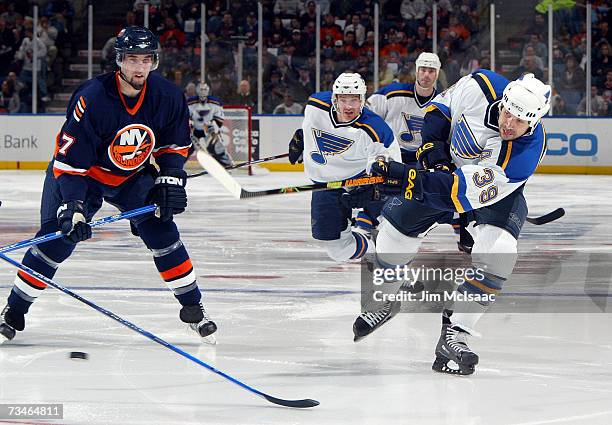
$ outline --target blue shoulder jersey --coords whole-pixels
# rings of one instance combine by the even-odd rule
[[[425,99],[420,98],[417,94],[413,83],[404,83],[394,82],[380,89],[369,97],[367,101],[368,108],[383,118],[392,129],[402,149],[409,151],[416,151],[422,142],[421,132],[427,107],[436,94],[435,88],[429,97]]]
[[[159,75],[150,74],[140,94],[135,98],[126,97],[119,90],[119,73],[106,73],[85,82],[74,92],[68,106],[65,122],[56,138],[56,147],[53,162],[53,172],[59,183],[64,200],[84,200],[87,188],[85,176],[110,186],[119,186],[147,165],[152,155],[161,168],[182,168],[186,160],[191,143],[189,135],[189,115],[187,103],[180,89]]]
[[[534,172],[546,153],[546,140],[544,128],[540,122],[531,132],[514,140],[502,140],[498,128],[499,108],[503,91],[509,82],[502,76],[488,70],[479,70],[462,78],[453,86],[435,98],[428,109],[423,130],[424,143],[446,143],[450,156],[457,169],[451,174],[436,172],[423,174],[424,192],[425,203],[435,208],[460,212],[476,209],[496,203],[521,187]]]
[[[304,112],[304,120],[302,126],[304,134],[304,156],[305,172],[312,181],[323,182],[340,180],[360,175],[369,170],[371,164],[377,156],[381,155],[397,160],[401,160],[399,148],[392,131],[382,118],[366,108],[353,120],[349,122],[339,122],[335,111],[332,105],[332,91],[311,94]]]

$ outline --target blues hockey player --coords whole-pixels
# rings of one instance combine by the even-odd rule
[[[366,175],[375,159],[380,156],[397,161],[401,160],[400,149],[391,129],[382,118],[365,108],[366,84],[358,73],[342,73],[335,80],[332,91],[321,92],[311,95],[306,106],[302,127],[296,131],[289,145],[289,157],[291,164],[303,160],[306,174],[313,182],[328,182]],[[373,252],[373,244],[366,236],[351,229],[350,222],[353,208],[364,208],[372,217],[378,217],[383,202],[377,200],[372,186],[347,192],[343,190],[331,190],[312,193],[311,205],[311,222],[313,238],[324,242],[329,257],[339,262],[362,258],[367,252]]]
[[[422,142],[421,134],[426,110],[437,93],[436,86],[441,66],[440,60],[437,54],[429,52],[422,52],[415,61],[416,71],[415,83],[402,83],[394,82],[384,87],[369,97],[366,103],[367,107],[385,119],[392,129],[400,145],[402,156],[402,162],[409,164],[417,163],[416,153]],[[473,240],[465,228],[466,223],[465,218],[456,213],[452,223],[459,236],[458,246],[461,251],[470,252]],[[357,216],[356,225],[370,231],[369,223],[376,225],[377,221],[360,212]]]
[[[181,305],[179,317],[201,337],[208,337],[217,330],[204,309],[191,260],[172,217],[184,211],[187,205],[186,174],[183,168],[190,147],[189,114],[186,100],[178,88],[152,71],[157,67],[159,59],[158,39],[144,27],[128,27],[119,33],[115,45],[118,71],[101,75],[85,82],[75,91],[69,103],[65,121],[56,139],[56,149],[46,173],[41,202],[41,227],[36,236],[61,230],[63,237],[31,248],[24,255],[23,264],[50,278],[54,276],[60,264],[70,256],[78,243],[92,237],[91,227],[87,224],[102,205],[103,199],[123,212],[150,204],[158,205],[157,214],[141,215],[129,220],[150,252],[160,275]],[[44,282],[20,271],[16,277],[6,305],[0,317],[0,341],[12,340],[17,332],[25,330],[25,314],[47,286]],[[155,158],[159,171],[150,164],[151,157]]]
[[[372,166],[372,173],[401,179],[402,185],[384,185],[383,190],[398,193],[385,204],[382,215],[386,219],[380,227],[376,249],[378,266],[387,267],[409,264],[416,254],[425,235],[439,222],[447,222],[452,212],[467,213],[471,224],[469,230],[473,237],[472,263],[474,270],[482,270],[481,278],[469,279],[455,291],[477,301],[455,302],[454,307],[444,311],[441,335],[435,351],[436,359],[432,368],[439,372],[467,375],[473,373],[479,358],[467,345],[468,335],[477,335],[476,324],[488,308],[512,272],[517,258],[517,241],[528,212],[522,189],[546,153],[545,132],[540,121],[550,108],[551,88],[529,73],[510,83],[503,77],[489,70],[479,70],[461,79],[434,99],[428,109],[422,132],[423,141],[417,156],[423,167],[432,172],[418,172],[414,166],[395,162],[381,161]],[[387,311],[363,313],[354,324],[355,335],[366,335],[393,316]],[[451,368],[448,364],[451,360],[459,367]]]
[[[416,163],[416,150],[421,146],[421,131],[423,124],[425,112],[427,107],[436,94],[436,86],[441,64],[436,53],[422,52],[415,61],[416,69],[416,83],[406,83],[394,82],[382,88],[370,96],[366,102],[366,106],[385,120],[392,129],[400,145],[403,163]]]
[[[232,159],[228,154],[222,141],[222,130],[224,118],[223,106],[220,99],[209,95],[210,89],[206,83],[198,82],[196,86],[196,91],[197,95],[188,99],[188,103],[191,121],[193,125],[193,131],[192,135],[194,143],[199,149],[205,149],[220,163],[226,167],[233,165]]]

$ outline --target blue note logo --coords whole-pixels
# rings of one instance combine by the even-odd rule
[[[313,139],[318,150],[316,151],[310,152],[310,156],[315,163],[321,165],[325,165],[327,162],[326,156],[338,155],[349,149],[354,142],[353,140],[341,137],[334,134],[315,129],[313,129]]]
[[[419,142],[420,144],[420,137],[421,131],[423,127],[424,122],[424,118],[419,116],[412,115],[402,112],[402,116],[405,123],[407,131],[402,132],[399,137],[401,145],[412,144],[410,143]]]
[[[483,149],[478,143],[471,129],[464,116],[462,116],[457,122],[453,130],[451,138],[451,151],[455,153],[459,157],[465,159],[474,159],[479,158],[483,150]]]

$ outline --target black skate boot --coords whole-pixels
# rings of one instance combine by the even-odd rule
[[[7,304],[0,314],[0,344],[4,343],[11,340],[15,337],[17,331],[23,331],[25,327],[25,319],[23,314],[15,312],[11,307]]]
[[[367,311],[363,312],[358,316],[353,325],[354,338],[354,342],[358,342],[390,320],[398,313],[401,307],[401,301],[387,301],[380,309],[373,311]]]
[[[446,323],[442,325],[441,335],[436,348],[436,358],[432,366],[432,370],[442,373],[461,375],[469,375],[473,374],[479,359],[477,354],[471,351],[467,345],[467,338],[470,334],[466,332],[458,326]],[[448,366],[448,362],[451,360],[457,364],[458,369],[454,369]]]
[[[210,319],[201,302],[197,305],[183,306],[180,312],[180,319],[185,323],[189,324],[189,328],[198,334],[202,338],[204,343],[216,344],[216,339],[213,334],[216,332],[217,328],[216,324]]]
[[[400,299],[395,301],[386,301],[383,306],[376,310],[372,311],[364,311],[358,316],[353,325],[354,338],[354,342],[358,342],[392,319],[401,309],[401,303]],[[424,285],[418,281],[411,285],[407,282],[404,282],[399,288],[398,293],[403,292],[418,293],[424,291]]]

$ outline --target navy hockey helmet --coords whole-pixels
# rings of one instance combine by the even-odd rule
[[[158,38],[147,27],[131,26],[121,30],[117,36],[115,43],[116,57],[117,66],[121,66],[125,54],[153,54],[153,64],[150,71],[153,71],[158,67],[160,50]]]

